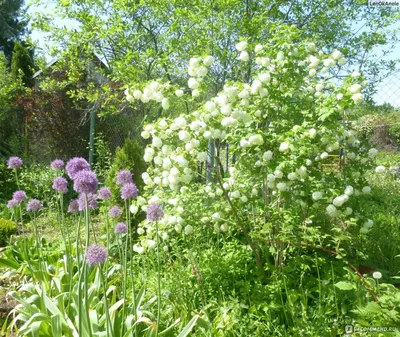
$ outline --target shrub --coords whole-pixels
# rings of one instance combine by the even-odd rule
[[[4,219],[0,219],[0,246],[6,246],[11,235],[16,233],[16,223],[10,220]]]

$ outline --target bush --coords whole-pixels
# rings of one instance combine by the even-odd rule
[[[16,227],[16,223],[10,220],[4,219],[0,219],[0,246],[6,246],[11,235],[16,233],[17,231]]]

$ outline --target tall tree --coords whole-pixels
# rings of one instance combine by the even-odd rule
[[[23,18],[24,10],[23,11],[24,0],[2,0],[0,3],[0,52],[2,50],[9,62],[11,59],[13,47],[13,41],[17,40],[21,40],[21,37],[26,33],[27,29],[27,25],[28,21]]]
[[[19,42],[17,40],[14,44],[14,49],[13,53],[12,58],[11,68],[13,76],[16,78],[22,75],[22,80],[25,86],[30,88],[34,86],[34,80],[32,77],[34,73],[34,63],[31,57],[29,51]]]

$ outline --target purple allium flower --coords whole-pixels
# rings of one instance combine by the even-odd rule
[[[98,185],[98,181],[95,173],[91,171],[87,171],[85,170],[79,172],[75,175],[74,182],[74,190],[79,193],[84,193],[86,194],[95,193]]]
[[[19,203],[17,200],[13,199],[12,199],[8,201],[7,206],[9,208],[16,207]]]
[[[60,193],[66,193],[68,190],[67,185],[67,181],[65,178],[61,177],[56,177],[53,181],[53,183],[52,188],[56,191]]]
[[[78,199],[79,211],[84,211],[85,209],[85,196],[87,196],[88,200],[88,208],[91,209],[97,209],[98,207],[97,196],[94,194],[87,194],[81,193]]]
[[[79,203],[77,199],[71,199],[70,202],[68,209],[68,212],[71,213],[78,213],[79,211]]]
[[[136,185],[132,183],[127,183],[121,187],[121,198],[124,199],[129,199],[134,198],[138,196],[138,189]]]
[[[42,207],[41,202],[41,201],[36,199],[32,199],[28,201],[27,206],[27,211],[37,211]]]
[[[86,262],[89,266],[93,266],[97,264],[104,264],[107,258],[107,252],[106,248],[96,244],[92,244],[87,248],[86,253]]]
[[[128,170],[122,170],[117,173],[116,182],[116,184],[121,185],[123,185],[134,182],[132,180],[132,173]]]
[[[14,200],[19,203],[19,202],[27,200],[26,199],[26,195],[25,191],[19,190],[20,191],[15,191],[13,194],[13,200]]]
[[[111,198],[111,192],[109,188],[108,187],[105,187],[101,188],[98,192],[98,199],[103,200],[107,200],[107,199]]]
[[[64,161],[59,159],[56,159],[51,162],[51,169],[54,170],[62,170],[64,167]]]
[[[125,223],[119,222],[121,223],[117,223],[114,230],[115,233],[126,233],[127,231],[127,227]]]
[[[147,215],[147,219],[150,221],[154,222],[164,217],[164,213],[161,205],[159,204],[152,204],[148,206],[147,207],[146,213]]]
[[[122,211],[119,207],[115,206],[113,206],[109,211],[109,216],[112,218],[118,217],[122,215]]]
[[[66,166],[66,171],[68,175],[71,179],[74,179],[78,172],[83,171],[89,171],[90,169],[90,165],[84,158],[76,157],[69,160]]]
[[[8,162],[8,168],[11,169],[16,169],[21,167],[23,163],[22,159],[18,157],[14,156],[13,156],[9,158],[7,164]]]

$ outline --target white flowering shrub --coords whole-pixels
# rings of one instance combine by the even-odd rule
[[[165,117],[145,126],[141,136],[149,141],[143,158],[151,165],[142,177],[146,185],[144,197],[136,200],[133,205],[146,211],[146,204],[163,203],[166,216],[160,223],[164,247],[167,251],[172,237],[207,232],[244,236],[261,264],[262,245],[273,240],[291,239],[314,240],[323,234],[342,233],[366,234],[373,224],[372,220],[365,219],[357,209],[358,199],[371,191],[364,178],[364,172],[373,166],[376,150],[370,149],[358,139],[358,132],[352,128],[351,108],[362,101],[362,89],[366,84],[359,73],[354,73],[340,82],[332,76],[346,61],[341,52],[336,49],[327,55],[313,44],[276,40],[267,46],[243,41],[236,44],[238,61],[251,70],[248,81],[226,82],[215,97],[206,97],[202,89],[211,78],[207,76],[214,61],[213,56],[195,57],[189,60],[187,88],[178,88],[172,84],[153,81],[145,85],[134,84],[126,90],[126,99],[134,104],[138,100],[145,103],[159,104],[162,109],[171,111],[187,102],[195,108],[175,118]],[[145,220],[138,231],[140,240],[133,248],[141,254],[154,246],[155,227]],[[293,37],[293,32],[289,30],[282,33]],[[375,172],[385,172],[379,166]],[[206,169],[209,174],[206,182]]]

